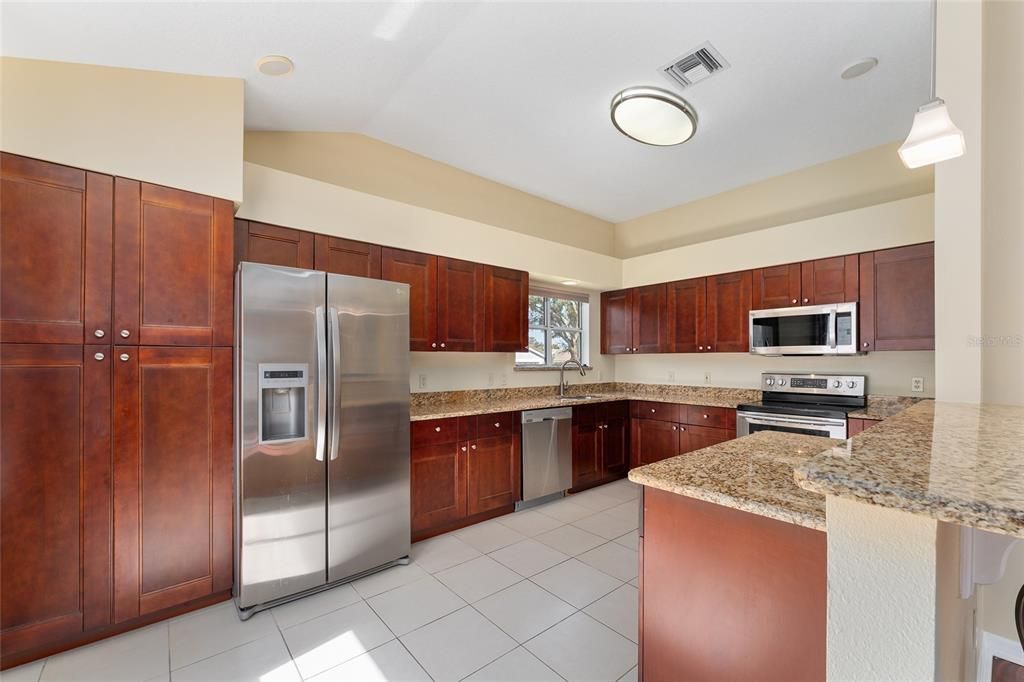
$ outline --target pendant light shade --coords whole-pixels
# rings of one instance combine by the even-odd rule
[[[615,95],[611,103],[611,118],[614,125],[620,132],[634,140],[650,145],[659,146],[670,146],[680,144],[690,139],[696,130],[696,116],[691,108],[684,100],[673,93],[656,87],[632,87],[624,90]]]
[[[961,156],[965,150],[964,134],[953,123],[943,100],[937,98],[920,107],[914,118],[911,130],[906,140],[900,147],[898,152],[904,165],[909,168],[915,168],[936,163]]]

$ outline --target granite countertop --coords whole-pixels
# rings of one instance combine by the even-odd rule
[[[826,530],[825,499],[822,495],[801,489],[793,479],[793,470],[811,456],[843,441],[821,437],[769,431],[764,431],[630,470],[628,479],[639,484],[818,530]]]
[[[855,437],[800,464],[794,475],[801,488],[817,493],[837,496],[1018,537],[1024,537],[1024,407],[936,402],[929,400],[912,406]]]
[[[848,412],[848,417],[873,420],[883,420],[892,417],[923,399],[913,397],[881,395],[869,395],[864,409]]]
[[[602,383],[598,384],[578,384],[570,386],[570,395],[590,395],[591,399],[559,400],[557,386],[458,391],[438,393],[412,393],[411,421],[568,406],[624,400],[638,400],[734,408],[740,403],[760,401],[761,391],[753,389],[619,383]]]

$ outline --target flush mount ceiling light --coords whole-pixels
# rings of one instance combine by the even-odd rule
[[[847,66],[841,73],[842,80],[851,80],[867,73],[877,66],[878,62],[877,58],[869,57],[857,61]]]
[[[612,122],[618,130],[628,137],[645,144],[656,146],[670,146],[684,143],[692,137],[696,130],[697,119],[695,113],[688,103],[680,97],[669,91],[651,86],[641,86],[624,89],[613,97],[610,108]]]
[[[259,59],[257,63],[258,70],[263,74],[269,76],[282,76],[290,74],[294,69],[294,63],[288,58],[281,55],[268,55]]]
[[[909,168],[916,168],[937,163],[964,155],[965,149],[965,142],[963,134],[951,120],[944,101],[935,95],[936,31],[937,0],[932,4],[932,29],[931,100],[920,107],[915,115],[910,133],[897,152],[905,166]]]
[[[560,282],[563,285],[570,286],[574,286],[578,284],[578,282],[574,280],[565,280]]]

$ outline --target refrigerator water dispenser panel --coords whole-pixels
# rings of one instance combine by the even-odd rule
[[[260,363],[259,368],[259,383],[260,397],[259,415],[260,443],[274,444],[307,439],[307,425],[307,408],[308,364],[270,364]]]

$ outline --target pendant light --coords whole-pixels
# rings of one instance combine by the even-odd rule
[[[909,168],[917,168],[962,156],[966,148],[963,134],[952,121],[944,101],[935,95],[936,83],[937,0],[934,0],[932,6],[932,37],[931,92],[932,100],[921,106],[915,115],[910,133],[897,152],[905,166]]]

